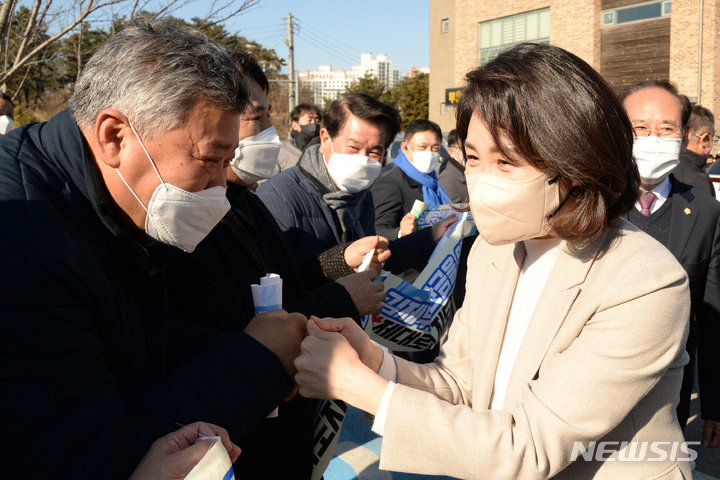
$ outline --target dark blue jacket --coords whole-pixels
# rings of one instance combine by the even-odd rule
[[[273,176],[258,189],[258,195],[268,208],[286,235],[297,258],[314,258],[324,251],[341,243],[342,229],[336,212],[323,200],[321,192],[314,185],[315,180],[299,165]],[[427,228],[396,240],[389,239],[392,255],[384,267],[395,274],[413,268],[421,271],[427,263],[436,243],[432,238],[431,229]],[[375,212],[372,195],[369,190],[361,204],[360,222],[365,236],[375,235]]]
[[[292,385],[276,356],[242,331],[226,334],[170,319],[166,301],[166,284],[160,266],[171,248],[156,244],[145,249],[121,228],[116,208],[72,115],[67,109],[49,121],[19,128],[0,138],[0,270],[3,279],[0,291],[0,415],[3,434],[0,443],[0,464],[7,478],[127,479],[155,439],[179,428],[175,422],[185,424],[201,420],[223,425],[236,440],[256,425],[289,393]]]

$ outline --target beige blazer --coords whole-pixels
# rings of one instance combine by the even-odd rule
[[[666,248],[624,220],[580,256],[571,254],[567,246],[559,256],[534,311],[509,381],[503,411],[489,411],[494,379],[509,310],[525,251],[523,243],[496,248],[478,240],[469,257],[466,300],[456,315],[446,343],[435,363],[422,366],[398,359],[398,384],[390,400],[385,424],[380,467],[384,469],[476,479],[691,479],[688,461],[676,461],[687,456],[678,446],[674,455],[671,444],[654,445],[666,453],[654,453],[646,443],[644,460],[619,461],[620,442],[637,442],[634,456],[639,457],[645,442],[680,442],[684,440],[675,413],[684,366],[688,360],[685,350],[690,304],[687,274]],[[596,441],[593,459],[571,461],[574,441],[587,446]],[[616,442],[604,445],[602,456],[613,460],[597,461],[601,441]]]

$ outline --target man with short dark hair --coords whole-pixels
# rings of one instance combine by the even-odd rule
[[[325,112],[324,125],[320,132],[321,143],[307,149],[298,165],[271,178],[258,190],[258,194],[286,234],[297,258],[314,258],[323,251],[376,233],[374,201],[369,189],[379,174],[386,149],[399,129],[399,119],[396,110],[365,94],[345,94],[329,104]],[[452,222],[439,222],[435,227],[422,230],[399,240],[391,240],[389,246],[392,254],[385,266],[390,272],[401,272],[413,267],[422,269],[433,252],[436,242]]]
[[[6,92],[0,92],[0,135],[4,135],[12,130],[14,123],[14,104],[11,97]]]
[[[720,444],[720,204],[703,191],[680,182],[670,173],[677,164],[679,156],[691,139],[688,123],[691,113],[690,103],[685,95],[679,95],[674,85],[667,81],[647,81],[626,88],[619,94],[633,127],[635,138],[633,153],[637,163],[641,181],[641,195],[636,206],[627,216],[630,221],[669,249],[685,269],[689,277],[691,296],[691,320],[687,348],[691,361],[685,368],[677,413],[681,428],[685,427],[689,414],[690,397],[694,381],[696,339],[702,414],[704,420],[703,445],[716,447]],[[640,281],[643,272],[638,272]]]
[[[408,124],[398,155],[391,164],[384,167],[372,188],[376,215],[375,226],[378,233],[388,238],[399,238],[414,232],[416,218],[411,212],[413,204],[417,199],[429,204],[447,204],[452,202],[438,181],[436,171],[439,161],[439,155],[442,139],[442,133],[438,125],[428,120],[414,120]]]
[[[677,180],[700,189],[711,195],[716,196],[712,181],[709,176],[703,169],[706,165],[710,153],[718,138],[715,134],[714,116],[708,109],[694,104],[688,124],[690,135],[686,150],[680,154],[678,166],[673,170],[673,174]]]
[[[446,161],[442,163],[438,172],[438,180],[444,190],[453,203],[468,203],[469,199],[465,175],[465,159],[454,128],[448,135],[448,152],[450,156]]]
[[[277,311],[254,317],[243,331],[225,333],[202,328],[170,316],[163,264],[172,253],[192,252],[231,208],[225,195],[226,169],[238,145],[239,116],[249,104],[248,85],[225,51],[197,30],[142,18],[131,23],[104,44],[85,65],[67,109],[46,122],[21,127],[0,138],[0,269],[8,280],[0,291],[0,420],[5,430],[22,434],[2,436],[0,460],[5,478],[127,479],[155,439],[177,429],[177,425],[203,420],[219,423],[236,439],[241,438],[279,405],[293,391],[294,364],[307,320],[303,315]]]

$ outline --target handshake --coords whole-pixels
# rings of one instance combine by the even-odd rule
[[[288,375],[295,380],[301,395],[308,398],[335,399],[349,401],[358,387],[363,385],[361,378],[373,375],[380,379],[376,374],[379,370],[383,360],[383,351],[373,343],[365,332],[350,318],[335,319],[331,318],[322,319],[312,316],[309,320],[302,314],[277,310],[255,316],[244,331],[273,352],[280,360]]]

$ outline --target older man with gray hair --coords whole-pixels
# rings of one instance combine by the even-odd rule
[[[91,58],[77,84],[69,108],[47,122],[20,127],[0,139],[0,267],[5,280],[0,291],[0,419],[5,434],[0,444],[0,460],[5,478],[127,478],[155,439],[198,419],[223,425],[233,438],[243,437],[293,391],[294,362],[304,331],[305,317],[278,311],[253,318],[244,332],[219,333],[174,320],[168,314],[163,264],[176,248],[190,253],[230,209],[225,194],[225,171],[238,145],[239,115],[250,104],[247,84],[224,50],[198,31],[140,19],[111,39]]]

